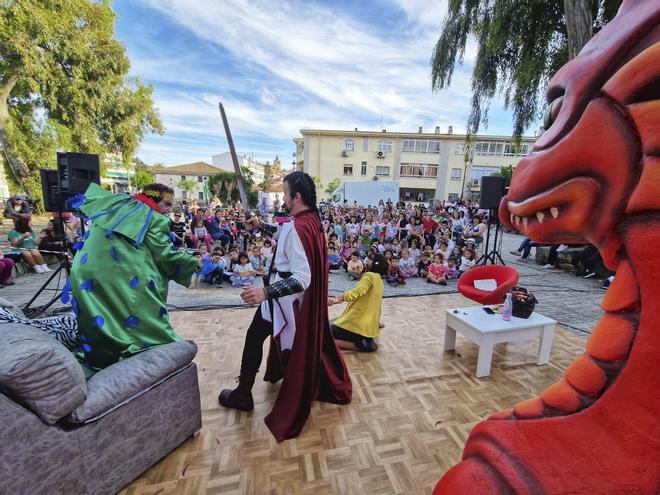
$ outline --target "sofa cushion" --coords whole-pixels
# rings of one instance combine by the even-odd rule
[[[0,386],[8,395],[41,418],[45,423],[52,425],[84,402],[87,391],[85,377],[81,366],[70,352],[62,345],[42,330],[31,326],[18,323],[1,323],[0,328]]]
[[[146,392],[188,366],[197,353],[197,345],[191,341],[180,341],[156,347],[120,361],[94,374],[87,382],[87,400],[66,417],[65,421],[75,424],[93,422]]]

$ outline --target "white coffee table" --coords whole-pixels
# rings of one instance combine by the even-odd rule
[[[485,312],[482,306],[446,309],[446,326],[444,342],[444,351],[454,350],[457,332],[479,346],[479,350],[476,377],[490,376],[493,347],[496,343],[527,340],[539,338],[540,340],[537,365],[546,364],[549,360],[550,353],[556,321],[535,312],[527,319],[513,317],[508,321],[503,320],[502,315],[496,313],[492,315]]]

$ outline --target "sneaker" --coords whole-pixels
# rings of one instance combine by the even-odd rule
[[[568,249],[568,245],[562,244],[561,243],[557,249],[557,252],[562,252],[567,250]]]
[[[218,288],[223,288],[223,285],[221,283],[217,283],[213,285],[215,286],[213,287]]]
[[[33,268],[34,272],[40,274],[41,274],[45,273],[41,265],[35,265]]]
[[[48,272],[52,272],[52,271],[46,264],[42,264],[41,267],[44,273]]]
[[[521,262],[526,262],[528,258],[522,257],[521,255],[521,257],[516,260],[516,261]]]
[[[588,278],[592,278],[596,276],[596,273],[592,272],[585,274],[583,278],[588,279]]]
[[[517,250],[513,251],[510,251],[510,254],[517,256],[521,256],[522,252]]]
[[[608,289],[611,283],[609,279],[605,279],[601,281],[601,287],[604,289]]]
[[[544,269],[555,269],[555,266],[551,264],[547,264],[542,267]]]

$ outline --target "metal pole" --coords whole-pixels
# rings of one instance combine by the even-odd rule
[[[249,205],[243,182],[242,175],[236,152],[234,146],[232,137],[225,111],[221,102],[219,102],[219,108],[223,122],[226,135],[233,163],[240,196],[246,215],[249,211]]]

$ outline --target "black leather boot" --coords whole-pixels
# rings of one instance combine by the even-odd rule
[[[244,374],[237,377],[238,385],[237,389],[225,389],[220,392],[218,399],[222,406],[235,409],[242,411],[252,411],[254,408],[254,404],[251,390],[255,380],[255,374],[249,375]]]

